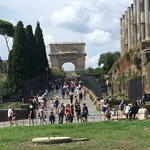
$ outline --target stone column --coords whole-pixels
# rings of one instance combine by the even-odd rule
[[[123,47],[123,54],[124,54],[126,50],[125,43],[125,15],[123,15],[122,18],[122,33]]]
[[[144,49],[141,53],[142,57],[141,56],[142,64],[142,75],[144,78],[144,93],[149,94],[150,92],[150,74],[149,76],[150,72],[150,48],[146,48],[148,49]]]
[[[150,30],[149,27],[149,2],[150,4],[149,0],[145,0],[144,2],[145,14],[145,39],[148,39],[150,35],[149,30]]]
[[[131,47],[131,9],[132,8],[128,7],[127,15],[128,19],[128,52]]]
[[[143,40],[145,41],[141,42],[142,49],[141,54],[141,60],[142,74],[144,81],[144,93],[149,94],[150,92],[150,40]]]
[[[127,11],[125,11],[125,48],[127,51],[128,47],[128,24]]]
[[[133,25],[134,23],[133,28],[133,32],[134,36],[133,34],[134,39],[133,40],[134,45],[138,44],[137,43],[137,7],[136,2],[137,4],[136,0],[133,0]]]
[[[131,49],[133,47],[134,43],[134,33],[133,35],[134,26],[133,22],[134,18],[133,11],[133,4],[131,4]]]
[[[145,18],[144,5],[144,0],[141,0],[141,40],[143,41],[145,38]]]
[[[140,43],[141,41],[141,5],[140,0],[135,1],[137,2],[137,42]]]
[[[121,52],[121,56],[123,53],[123,27],[122,18],[120,18],[120,40]]]
[[[121,19],[120,17],[120,37],[121,51],[121,55],[123,56],[125,52],[125,15],[123,15]]]

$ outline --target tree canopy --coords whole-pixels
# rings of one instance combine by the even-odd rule
[[[35,38],[33,34],[32,26],[31,25],[27,25],[26,28],[26,32],[27,46],[28,63],[27,61],[28,69],[28,71],[27,69],[28,73],[28,78],[33,78],[37,76],[38,76],[38,66],[39,68],[38,63],[39,60],[38,59],[37,48]]]
[[[10,37],[13,37],[14,31],[13,25],[9,22],[8,21],[0,20],[0,34],[2,35],[6,35]]]
[[[27,43],[25,30],[22,22],[20,21],[19,21],[15,30],[14,35],[13,49],[12,50],[10,54],[9,52],[9,60],[8,65],[9,63],[8,70],[8,75],[9,83],[12,85],[10,86],[16,87],[15,92],[21,91],[23,85],[23,81],[26,79],[27,79],[27,61]]]
[[[9,37],[13,37],[14,33],[14,29],[13,25],[9,22],[8,21],[0,20],[0,35],[4,36],[6,43],[6,45],[9,52],[10,49],[8,44],[9,40]]]
[[[105,71],[107,72],[111,69],[112,65],[120,58],[120,53],[118,52],[110,53],[112,52],[106,52],[108,53],[101,54],[99,59],[98,64],[99,66],[103,65],[103,69],[107,70]]]
[[[46,52],[44,41],[42,30],[40,27],[40,23],[38,21],[37,24],[35,31],[35,39],[37,47],[38,61],[39,71],[40,75],[45,74],[49,65],[48,66],[48,62]]]

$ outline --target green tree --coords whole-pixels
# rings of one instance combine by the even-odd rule
[[[32,78],[38,76],[38,67],[37,63],[38,65],[38,61],[37,48],[35,38],[33,34],[32,26],[30,25],[29,24],[26,28],[26,33],[27,45],[28,49],[27,47],[28,54],[27,52],[28,58],[27,65],[29,66],[28,69],[29,78]]]
[[[20,20],[17,24],[17,26],[14,33],[14,37],[13,48],[9,55],[8,66],[8,77],[10,85],[15,88],[15,93],[21,93],[22,91],[23,86],[23,82],[27,79],[27,71],[26,71],[28,66],[27,65],[27,45],[25,29],[24,30],[23,24]]]
[[[8,21],[0,20],[0,35],[2,35],[5,39],[6,44],[8,51],[10,51],[9,44],[8,45],[9,39],[9,37],[13,37],[14,31],[13,25],[9,22]]]
[[[56,68],[55,68],[51,70],[51,74],[54,78],[59,79],[64,79],[66,74],[64,70]]]
[[[40,24],[38,21],[37,24],[35,31],[35,38],[37,46],[38,61],[40,62],[38,63],[39,69],[39,75],[45,74],[47,70],[48,66],[48,62],[46,54],[45,46],[43,36],[42,29],[40,28]]]
[[[101,54],[99,59],[98,64],[99,66],[103,65],[103,69],[107,70],[105,71],[107,72],[111,69],[112,65],[119,59],[120,55],[120,53],[118,52],[110,53],[112,52],[106,52],[108,53]]]

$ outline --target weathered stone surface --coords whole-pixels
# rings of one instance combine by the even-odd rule
[[[89,141],[89,139],[87,138],[78,138],[64,137],[41,137],[37,138],[33,138],[32,141],[34,143],[45,144],[49,144],[64,143],[72,142],[83,141]]]
[[[75,65],[75,70],[81,70],[85,68],[85,55],[86,57],[85,48],[85,43],[64,43],[60,44],[56,43],[58,44],[50,44],[50,52],[51,50],[49,57],[50,55],[51,68],[61,68],[64,63],[69,62],[70,62]]]
[[[138,112],[138,119],[140,120],[144,120],[148,118],[148,113],[147,109],[143,108],[140,108]]]
[[[34,143],[48,144],[61,143],[63,143],[72,142],[72,141],[71,137],[41,137],[37,138],[33,138],[32,141]]]

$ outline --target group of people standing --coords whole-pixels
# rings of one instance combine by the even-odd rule
[[[53,99],[52,97],[47,103],[47,92],[39,92],[38,96],[32,98],[31,104],[29,107],[29,113],[28,117],[29,121],[29,125],[34,125],[34,119],[38,116],[40,120],[40,124],[47,124],[47,120],[46,118],[48,115],[49,122],[52,124],[54,124],[56,120],[56,117],[58,117],[58,123],[64,123],[64,117],[65,119],[65,123],[67,123],[68,124],[73,122],[76,115],[77,119],[77,121],[85,122],[87,121],[88,113],[88,108],[84,102],[82,101],[86,99],[87,91],[87,90],[82,88],[81,84],[75,81],[70,81],[68,82],[64,82],[64,83],[61,88],[61,92],[62,96],[61,98],[57,96]],[[68,101],[66,104],[62,101],[66,101],[63,99],[67,99]],[[62,99],[61,101],[59,100]]]
[[[87,120],[88,112],[88,108],[84,102],[82,101],[86,99],[86,95],[87,93],[86,89],[83,89],[80,83],[74,81],[70,81],[68,82],[64,82],[64,84],[62,86],[61,91],[62,97],[62,101],[64,101],[64,99],[68,99],[68,101],[65,105],[64,102],[60,102],[58,97],[57,95],[54,101],[52,101],[50,109],[51,109],[51,114],[49,118],[51,123],[54,121],[51,119],[55,118],[56,115],[58,115],[58,123],[64,123],[64,117],[66,121],[66,123],[72,123],[74,120],[74,116],[76,116],[78,122],[81,121],[81,122],[84,121],[86,122]],[[81,109],[81,104],[83,104],[83,106]]]

